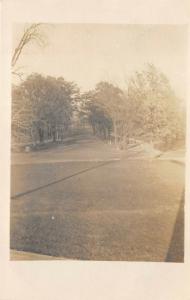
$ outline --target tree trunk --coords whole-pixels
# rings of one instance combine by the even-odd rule
[[[44,139],[44,133],[43,128],[39,127],[38,130],[39,135],[40,143],[42,143]]]
[[[114,119],[113,122],[114,136],[114,142],[116,146],[117,144],[117,132],[116,119]]]

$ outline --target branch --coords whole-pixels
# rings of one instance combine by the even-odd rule
[[[45,37],[43,33],[42,35],[41,28],[40,28],[43,24],[41,23],[36,23],[31,25],[27,28],[26,28],[17,46],[14,51],[11,62],[12,68],[14,68],[19,59],[22,52],[26,45],[34,41],[40,46],[44,46],[45,44]]]

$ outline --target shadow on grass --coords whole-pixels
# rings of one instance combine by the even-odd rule
[[[95,166],[88,168],[82,170],[73,174],[60,179],[49,183],[42,186],[36,187],[38,188],[33,189],[11,196],[12,201],[13,200],[21,197],[32,193],[40,190],[50,186],[67,180],[78,175],[82,174],[95,169],[99,168],[103,166],[117,161],[115,160],[110,160]]]
[[[179,262],[183,263],[184,261],[184,191],[183,191],[181,199],[181,201],[175,224],[173,233],[168,251],[165,262]]]

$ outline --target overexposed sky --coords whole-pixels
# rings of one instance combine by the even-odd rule
[[[23,67],[22,71],[28,75],[33,72],[54,76],[62,76],[67,80],[76,82],[83,91],[94,88],[95,84],[101,80],[106,80],[117,84],[121,87],[125,87],[128,79],[134,71],[142,69],[146,63],[152,63],[167,75],[177,95],[184,98],[185,96],[187,69],[187,28],[183,25],[138,25],[94,24],[48,24],[43,27],[48,40],[48,45],[43,49],[34,44],[27,46],[20,57],[18,67]],[[24,24],[15,24],[13,32],[13,48],[15,47],[23,32]]]

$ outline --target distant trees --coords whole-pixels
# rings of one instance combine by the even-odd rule
[[[46,139],[52,139],[55,141],[58,139],[63,138],[64,134],[68,132],[70,126],[74,103],[75,99],[78,94],[78,88],[74,83],[65,81],[62,77],[58,78],[50,77],[44,77],[38,74],[32,74],[23,82],[18,87],[13,87],[12,96],[12,132],[15,137],[20,137],[22,141],[24,138],[34,142],[38,141],[42,142]]]
[[[119,117],[121,112],[122,104],[122,98],[123,92],[117,87],[110,83],[106,82],[99,82],[93,91],[91,91],[85,95],[86,99],[86,106],[88,114],[89,122],[91,124],[94,134],[97,134],[105,138],[109,138],[112,131],[114,132],[114,137],[116,145],[119,137]]]
[[[101,107],[100,102],[99,104],[97,100],[96,102],[96,91],[92,91],[85,93],[82,97],[83,101],[83,105],[80,114],[82,118],[87,120],[91,127],[94,135],[97,135],[102,138],[105,139],[109,138],[110,136],[111,131],[112,127],[112,121],[109,115],[105,109]]]
[[[185,134],[184,113],[180,106],[180,102],[173,90],[166,76],[152,65],[148,65],[145,69],[137,72],[131,77],[125,90],[105,81],[100,82],[96,85],[95,89],[85,93],[80,93],[79,89],[75,83],[66,81],[64,78],[45,77],[38,74],[33,74],[27,77],[25,81],[21,82],[19,86],[13,86],[12,95],[12,134],[18,141],[18,137],[21,141],[29,140],[34,142],[48,140],[56,141],[62,139],[68,132],[74,120],[80,118],[81,124],[88,122],[92,129],[93,134],[97,135],[103,139],[113,141],[117,147],[125,148],[131,139],[140,140],[156,144],[162,144],[169,148],[176,140],[183,139]]]
[[[114,138],[115,144],[122,148],[126,146],[130,138],[140,139],[144,141],[155,143],[162,143],[168,146],[172,144],[176,140],[184,137],[184,114],[183,114],[179,104],[180,102],[173,91],[167,78],[164,74],[156,69],[153,65],[149,64],[144,70],[135,73],[133,77],[129,80],[127,88],[123,91],[119,88],[107,82],[99,82],[94,90],[86,94],[86,106],[90,123],[95,134],[99,133],[106,130],[110,132],[102,135],[106,138],[110,137],[111,133]]]
[[[99,106],[102,108],[112,121],[112,127],[114,135],[114,140],[116,145],[118,143],[120,132],[119,134],[120,125],[121,113],[123,105],[123,100],[122,98],[123,94],[122,90],[112,84],[111,84],[107,82],[101,82],[96,85],[95,92],[95,99]]]

